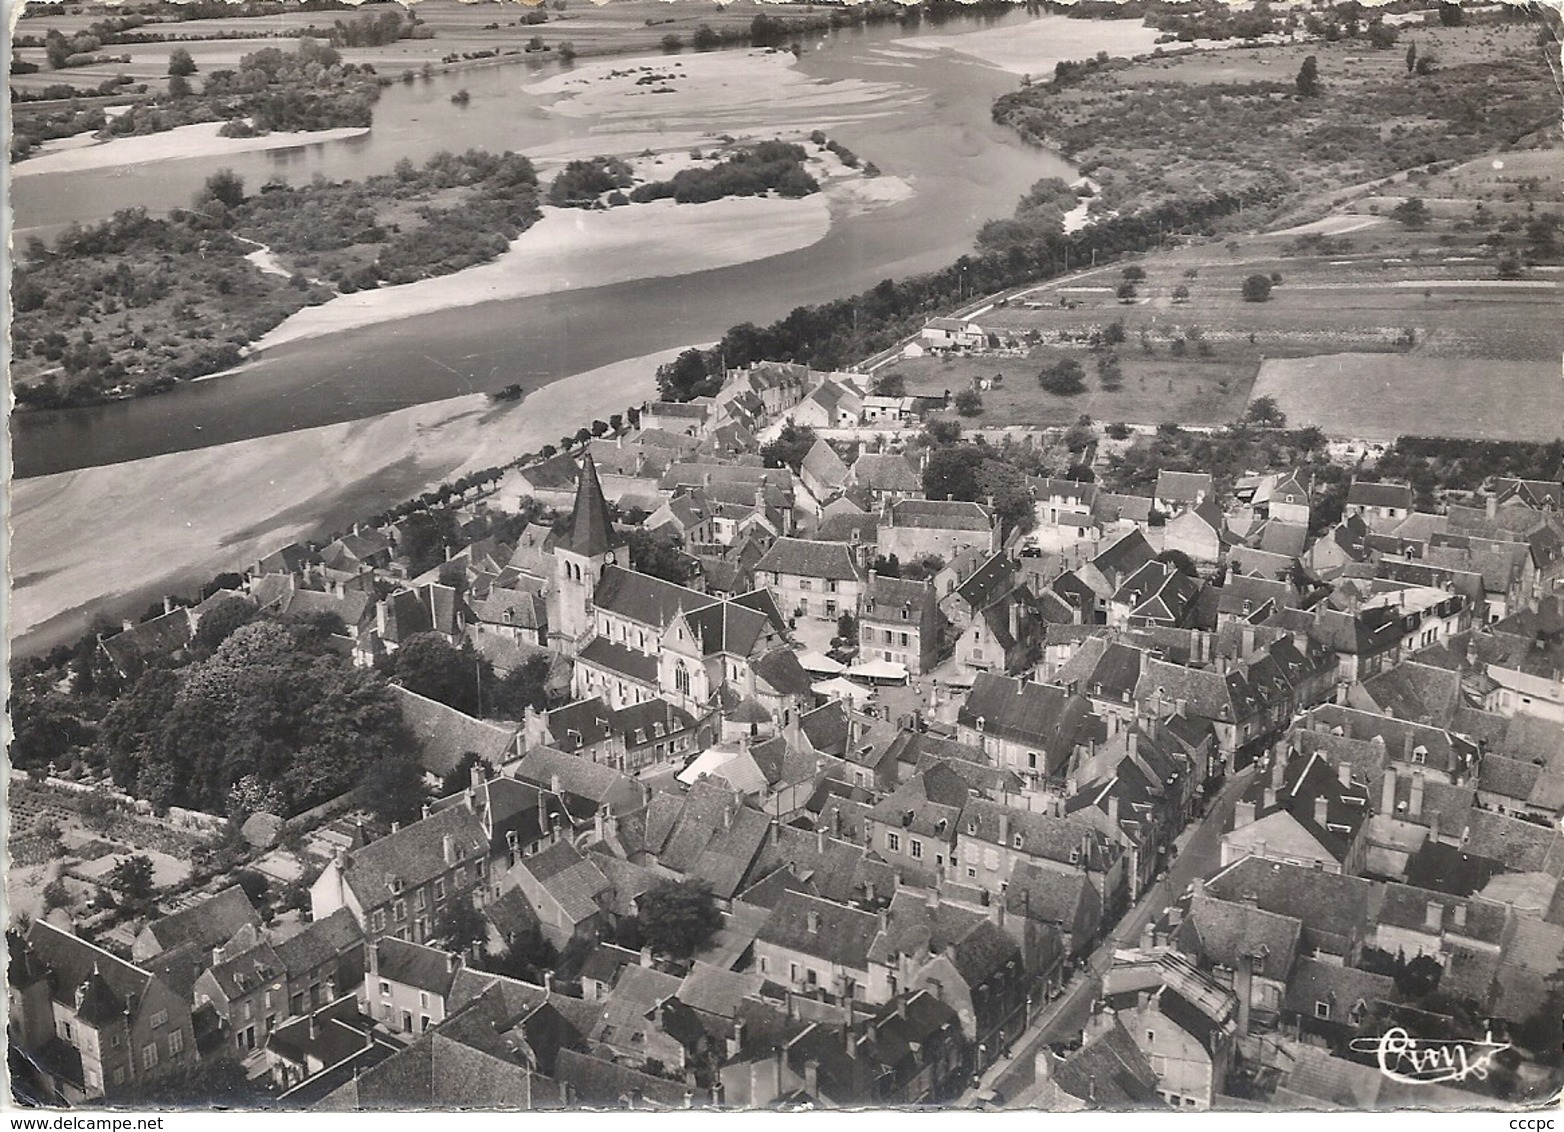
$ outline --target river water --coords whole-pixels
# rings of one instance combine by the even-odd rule
[[[907,41],[933,34],[948,39],[1005,27],[1035,37],[1055,20],[1078,42],[1081,22],[1015,13],[984,20],[967,18],[911,30],[893,27],[839,31],[816,41],[797,66],[812,79],[893,84],[895,95],[830,121],[829,134],[916,190],[900,204],[838,218],[825,238],[805,249],[734,267],[450,310],[277,346],[233,375],[182,386],[165,395],[80,409],[12,415],[14,471],[24,477],[123,461],[370,416],[406,406],[519,382],[530,389],[607,363],[689,343],[714,340],[736,322],[768,323],[797,306],[854,293],[887,278],[941,266],[970,250],[977,228],[988,218],[1010,214],[1019,198],[1038,177],[1070,174],[1058,156],[1025,147],[989,118],[992,99],[1018,85],[1016,76],[956,52],[909,53]],[[478,69],[384,89],[370,135],[282,151],[179,160],[20,178],[12,183],[18,240],[137,205],[160,211],[187,201],[216,168],[233,168],[253,187],[278,174],[296,184],[318,174],[337,180],[386,172],[403,156],[419,163],[441,149],[538,150],[592,135],[592,120],[555,113],[519,88],[552,71],[520,64]],[[1126,22],[1099,23],[1102,47],[1115,48],[1133,31]],[[1036,70],[1048,74],[1059,55],[1041,46]],[[461,86],[473,94],[467,107],[452,106],[449,95]],[[789,123],[785,105],[754,127]]]

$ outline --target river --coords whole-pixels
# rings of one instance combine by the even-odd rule
[[[481,304],[280,345],[232,375],[182,386],[160,396],[79,409],[13,415],[14,471],[19,478],[125,461],[370,416],[421,403],[518,382],[531,389],[608,363],[687,343],[715,340],[733,323],[771,321],[793,308],[862,290],[885,278],[936,268],[967,252],[982,221],[1007,214],[1038,177],[1071,173],[1059,157],[1024,146],[989,118],[992,100],[1017,84],[1017,76],[962,52],[961,43],[1025,36],[1037,43],[1037,73],[1050,73],[1058,58],[1148,48],[1146,30],[1125,21],[1094,23],[1017,12],[987,19],[963,18],[936,25],[843,30],[813,40],[796,67],[829,91],[854,89],[836,108],[791,107],[782,98],[742,108],[744,129],[786,129],[819,122],[837,139],[915,189],[902,203],[836,218],[827,237],[799,251],[716,270]],[[550,100],[522,90],[558,66],[519,64],[471,70],[385,88],[370,135],[279,151],[187,159],[18,178],[12,183],[18,240],[103,217],[116,208],[140,205],[155,211],[188,199],[217,168],[231,168],[253,187],[276,175],[296,183],[318,174],[338,180],[387,172],[402,156],[420,162],[440,150],[476,147],[549,153],[598,135],[599,123],[550,110]],[[640,128],[654,132],[667,125],[649,112]],[[473,95],[465,108],[449,102],[458,87]],[[939,49],[916,50],[924,36]],[[736,128],[717,112],[717,128]]]

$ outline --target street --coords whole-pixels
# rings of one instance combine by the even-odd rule
[[[979,1086],[967,1090],[960,1103],[973,1106],[978,1096],[995,1089],[1007,1100],[1026,1090],[1034,1081],[1034,1052],[1041,1041],[1053,1043],[1073,1040],[1083,1028],[1102,977],[1112,963],[1113,952],[1118,948],[1136,945],[1143,927],[1180,895],[1193,879],[1210,876],[1220,866],[1220,841],[1223,829],[1241,794],[1252,780],[1255,770],[1253,765],[1231,777],[1203,819],[1193,824],[1176,840],[1177,852],[1165,878],[1151,886],[1096,948],[1059,998],[1045,1006],[1013,1046],[1010,1057],[1000,1059],[983,1074]]]

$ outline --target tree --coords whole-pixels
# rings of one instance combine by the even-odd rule
[[[446,548],[455,545],[457,534],[455,517],[449,510],[442,508],[435,511],[421,511],[408,516],[402,523],[403,537],[399,552],[408,559],[409,573],[415,576],[426,572],[446,560]]]
[[[1321,92],[1322,88],[1319,76],[1317,58],[1313,54],[1305,58],[1295,78],[1296,87],[1300,96],[1307,98],[1317,97]]]
[[[126,901],[132,904],[138,904],[148,901],[155,894],[154,868],[151,859],[143,853],[119,859],[111,869],[109,875],[110,884],[123,895]]]
[[[1132,435],[1132,431],[1126,423],[1122,422],[1115,422],[1108,425],[1105,429],[1105,433],[1109,438],[1121,441],[1127,439]]]
[[[357,791],[358,800],[384,822],[409,822],[417,819],[428,796],[424,786],[422,766],[409,749],[389,749],[366,768]]]
[[[957,393],[953,403],[958,414],[969,417],[981,414],[983,410],[983,398],[977,389],[969,387]]]
[[[1252,302],[1263,302],[1268,301],[1273,285],[1269,276],[1257,273],[1246,277],[1242,287],[1242,296],[1245,301]]]
[[[1461,4],[1452,0],[1443,0],[1439,6],[1438,14],[1441,25],[1445,27],[1454,27],[1461,26],[1464,22],[1464,12]]]
[[[67,907],[70,903],[71,899],[69,891],[62,878],[56,877],[45,885],[42,892],[43,902],[43,908],[46,913],[58,908]]]
[[[852,612],[843,612],[838,619],[837,628],[837,637],[850,643],[856,643],[858,639],[858,623]]]
[[[1287,416],[1280,408],[1274,397],[1263,396],[1253,400],[1249,405],[1244,416],[1244,423],[1260,427],[1281,429],[1286,427]]]
[[[1172,298],[1175,303],[1182,303],[1187,302],[1190,296],[1190,290],[1188,286],[1183,284],[1178,284],[1172,292]]]
[[[872,386],[871,391],[873,395],[899,398],[907,396],[905,379],[900,373],[888,372],[878,376]]]
[[[198,69],[196,63],[188,50],[183,47],[177,47],[170,53],[167,71],[167,75],[185,77],[196,73]]]
[[[1427,76],[1433,74],[1438,68],[1438,56],[1431,52],[1423,52],[1416,58],[1415,73],[1419,76]]]
[[[872,564],[872,572],[877,575],[890,578],[902,578],[902,568],[898,556],[894,553],[888,557],[877,555]]]
[[[720,390],[721,382],[720,375],[712,376],[708,368],[708,359],[700,350],[692,348],[684,351],[673,361],[658,367],[656,373],[659,395],[665,401],[685,402],[700,396],[713,395]]]
[[[662,881],[640,897],[638,903],[637,925],[646,944],[658,952],[677,958],[689,958],[713,937],[722,924],[722,917],[710,888],[703,880]]]
[[[230,169],[224,168],[218,170],[207,177],[202,190],[198,194],[195,201],[198,210],[209,202],[215,201],[229,208],[233,208],[243,204],[245,199],[243,178]]]
[[[497,680],[488,696],[491,714],[501,718],[516,720],[523,718],[526,708],[530,707],[537,712],[548,707],[547,687],[551,669],[550,656],[541,653],[529,656],[504,676]]]
[[[235,631],[255,618],[257,611],[251,602],[241,597],[234,596],[223,599],[214,604],[202,615],[194,636],[197,644],[208,650],[215,650]]]
[[[960,441],[963,429],[958,421],[945,417],[932,417],[926,422],[923,434],[925,442],[932,447],[954,444]]]
[[[1083,414],[1066,432],[1064,438],[1067,449],[1073,454],[1082,452],[1095,441],[1096,435],[1091,418]]]
[[[439,793],[442,798],[449,797],[466,789],[471,785],[473,768],[483,767],[486,773],[492,771],[492,767],[475,752],[465,751],[456,764],[442,779]]]
[[[1116,292],[1116,296],[1120,302],[1125,303],[1133,302],[1137,295],[1137,289],[1135,283],[1126,281],[1120,284]]]
[[[118,815],[119,804],[104,791],[100,789],[83,796],[78,804],[78,812],[84,823],[91,829],[101,834],[105,834],[112,828]]]
[[[722,42],[721,36],[708,25],[703,23],[698,26],[693,38],[693,46],[699,51],[708,51],[720,46]]]
[[[469,956],[481,947],[487,936],[487,921],[474,905],[470,893],[461,893],[450,898],[443,909],[438,911],[433,921],[431,937],[435,945],[449,951]]]
[[[467,641],[459,649],[438,633],[429,632],[412,635],[392,656],[394,675],[404,688],[470,715],[481,715],[480,697],[482,688],[493,683],[492,668],[487,660],[479,655]]]
[[[683,50],[684,43],[681,37],[675,33],[668,33],[661,38],[661,46],[663,51],[669,53],[677,53]]]
[[[168,93],[171,99],[182,99],[190,97],[193,93],[193,89],[188,79],[182,75],[172,75],[168,82]]]
[[[776,468],[787,467],[797,475],[805,458],[816,442],[816,435],[813,429],[806,425],[797,425],[790,421],[783,426],[776,438],[762,447],[760,452],[766,467]]]
[[[1072,358],[1065,358],[1042,370],[1039,375],[1039,383],[1045,391],[1058,396],[1071,396],[1085,391],[1085,374],[1080,362]]]
[[[484,957],[479,961],[483,970],[521,980],[540,983],[544,972],[552,969],[559,961],[559,951],[542,934],[538,926],[530,925],[513,934],[508,943],[498,954]]]
[[[628,532],[627,543],[631,562],[636,570],[681,585],[688,581],[697,565],[692,558],[684,553],[672,533],[649,532],[640,527]]]
[[[1429,211],[1421,198],[1412,197],[1404,200],[1391,211],[1391,217],[1399,222],[1405,227],[1413,229],[1420,229],[1426,225],[1430,216]]]
[[[1376,19],[1368,28],[1368,37],[1372,46],[1378,50],[1387,50],[1394,46],[1397,41],[1398,33],[1395,27],[1384,23],[1382,19]]]
[[[1138,265],[1131,265],[1124,268],[1121,273],[1123,281],[1129,283],[1137,283],[1146,280],[1146,273],[1144,269]]]
[[[931,453],[923,473],[923,484],[926,496],[934,500],[974,501],[979,497],[978,472],[986,457],[976,445],[951,445],[937,448]]]
[[[1417,60],[1417,50],[1415,41],[1411,41],[1408,45],[1405,58],[1406,64],[1406,69],[1408,74],[1414,73]]]

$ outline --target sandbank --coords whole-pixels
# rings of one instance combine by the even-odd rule
[[[316,131],[278,132],[251,138],[231,138],[218,135],[223,123],[210,122],[183,126],[151,135],[117,138],[83,146],[51,148],[53,143],[46,144],[37,155],[12,165],[12,177],[48,174],[81,172],[118,166],[166,160],[226,155],[310,145],[368,135],[369,128],[340,128]]]
[[[200,584],[222,570],[238,569],[294,539],[310,536],[324,523],[343,526],[467,472],[503,464],[589,422],[654,396],[656,367],[680,352],[676,349],[619,362],[563,379],[531,393],[519,404],[493,404],[481,393],[429,403],[361,420],[17,481],[12,486],[10,633],[14,643],[46,647],[80,633],[95,613]]]

